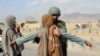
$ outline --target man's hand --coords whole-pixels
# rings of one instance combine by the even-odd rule
[[[85,43],[85,45],[89,46],[91,49],[93,46],[90,42],[86,40]]]
[[[14,42],[13,40],[10,44],[10,46],[14,46],[16,43],[15,39]]]
[[[20,29],[20,25],[18,24],[16,24],[16,29]]]
[[[16,32],[20,32],[20,25],[18,24],[16,24],[16,29],[15,27],[16,31]]]

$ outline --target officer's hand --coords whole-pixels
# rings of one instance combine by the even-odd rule
[[[93,46],[90,42],[86,40],[85,43],[85,45],[89,46],[91,49]]]

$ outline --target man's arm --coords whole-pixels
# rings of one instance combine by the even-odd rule
[[[84,46],[84,44],[90,47],[90,48],[94,46],[91,44],[92,43],[88,41],[81,38],[74,35],[69,34],[63,31],[65,30],[61,29],[60,28],[61,34],[65,39],[65,40],[68,39],[81,45],[82,46]]]
[[[22,38],[17,38],[16,40],[16,44],[19,45],[20,45],[31,40],[32,40],[37,36],[38,36],[39,31],[35,31],[35,32],[26,36],[20,37]]]
[[[90,47],[92,47],[92,44],[88,41],[74,35],[69,34],[68,35],[66,26],[65,22],[64,22],[60,20],[59,20],[58,24],[57,24],[60,29],[61,34],[63,38],[64,39],[60,39],[63,41],[67,41],[67,39],[68,39],[81,45],[82,47],[84,44]]]
[[[62,28],[61,30],[60,28],[61,35],[66,39],[68,39],[79,44],[83,46],[85,42],[85,40],[81,38],[74,35],[72,35],[68,33],[64,30],[64,28]]]
[[[63,41],[67,41],[67,39],[68,39],[81,45],[84,45],[85,40],[82,39],[82,38],[72,35],[68,33],[67,34],[67,30],[65,22],[64,22],[60,20],[59,20],[58,24],[60,27],[59,26],[61,34],[64,39],[63,40]]]

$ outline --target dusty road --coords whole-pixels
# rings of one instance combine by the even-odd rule
[[[68,56],[100,56],[99,52],[97,53],[93,51],[87,50],[89,51],[84,50],[86,51],[81,51],[78,49],[70,49],[70,45],[68,51]],[[38,46],[37,44],[32,44],[32,42],[27,42],[29,43],[25,43],[25,48],[22,52],[22,56],[37,56],[37,52]],[[2,53],[0,53],[0,56],[2,56]],[[78,51],[77,52],[77,50],[78,50]]]

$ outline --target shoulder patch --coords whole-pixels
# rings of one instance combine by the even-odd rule
[[[60,20],[58,20],[58,22],[62,23],[66,23],[64,21]]]
[[[59,19],[57,25],[60,29],[61,28],[65,26],[65,22],[60,20]]]

